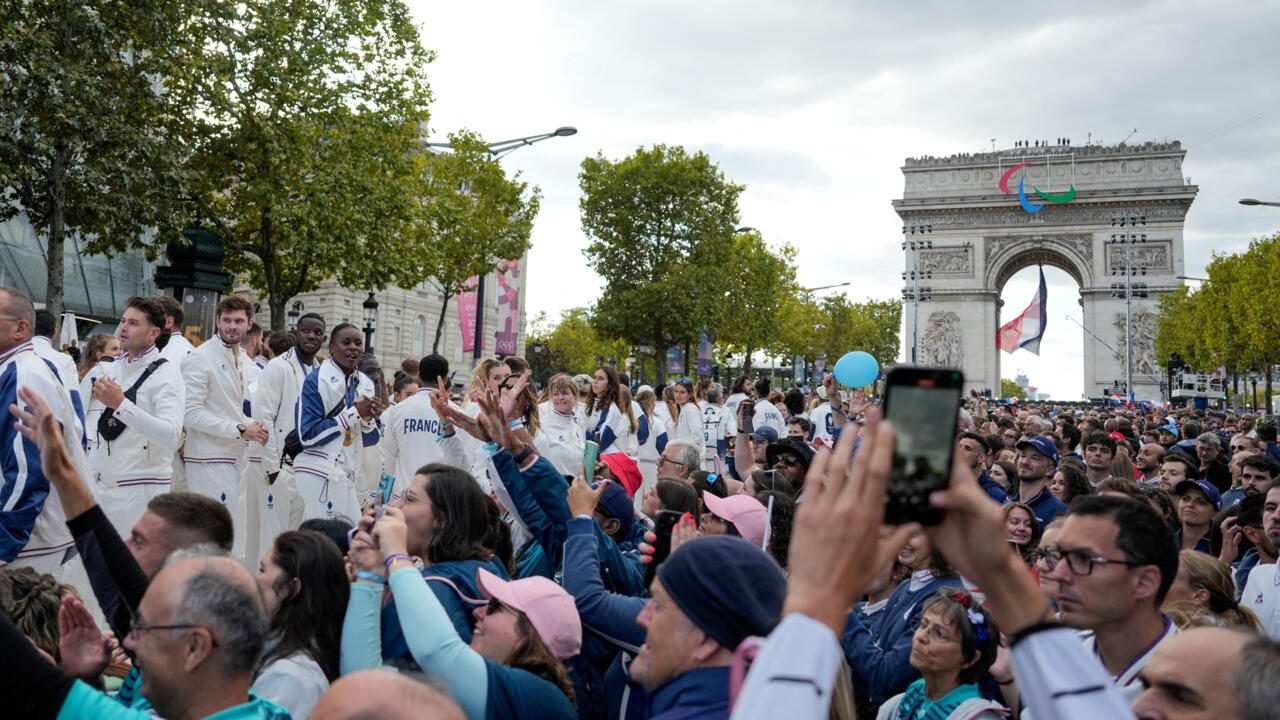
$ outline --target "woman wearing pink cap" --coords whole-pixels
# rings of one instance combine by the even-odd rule
[[[343,671],[378,666],[381,657],[379,620],[384,586],[395,596],[400,623],[414,659],[429,677],[443,681],[471,720],[517,717],[576,719],[572,685],[563,661],[580,653],[582,628],[572,597],[552,581],[538,576],[508,582],[481,568],[477,574],[478,587],[489,602],[475,609],[476,624],[469,646],[461,640],[442,607],[407,554],[407,529],[400,509],[387,507],[385,516],[374,524],[373,533],[357,532],[352,541],[351,554],[360,570],[343,627]]]

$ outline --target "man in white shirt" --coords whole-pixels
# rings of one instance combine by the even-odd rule
[[[79,418],[77,430],[80,436],[74,439],[81,442],[86,435],[83,424],[85,399],[80,396],[79,385],[79,374],[74,360],[67,354],[55,348],[51,342],[56,329],[57,317],[47,309],[37,309],[34,331],[31,341],[37,356],[52,364],[61,383],[67,390],[71,398],[72,404]]]
[[[246,366],[252,362],[239,344],[248,327],[252,306],[245,298],[229,294],[219,302],[216,318],[218,333],[183,360],[181,370],[186,387],[184,464],[189,489],[222,502],[232,514],[238,533],[243,532],[243,517],[236,519],[237,497],[240,473],[247,461],[246,442],[265,445],[271,433],[260,422],[251,418]]]
[[[1055,582],[1060,621],[1069,626],[1093,632],[1085,641],[1087,649],[1099,659],[1127,704],[1131,704],[1143,690],[1139,675],[1158,645],[1178,632],[1172,621],[1159,610],[1178,569],[1178,549],[1163,519],[1149,505],[1123,497],[1092,495],[1076,499],[1055,543],[1042,548],[1049,579]]]
[[[1239,604],[1252,610],[1262,623],[1264,632],[1274,640],[1280,640],[1280,576],[1277,572],[1277,564],[1258,564],[1250,572]],[[1273,543],[1280,541],[1280,482],[1271,486],[1266,495],[1263,510],[1263,530]]]
[[[178,299],[171,296],[162,295],[155,298],[164,306],[166,318],[164,331],[162,335],[165,339],[161,352],[161,356],[174,363],[181,370],[181,360],[194,351],[195,347],[183,334],[182,328],[185,317],[185,313],[181,303]]]
[[[811,412],[810,421],[812,426],[810,441],[817,447],[825,446],[829,447],[834,444],[835,430],[835,420],[832,416],[840,402],[838,391],[833,391],[834,385],[834,380],[827,380],[833,377],[828,373],[824,378],[824,385],[818,388],[817,393],[824,402]],[[835,398],[830,394],[835,392]]]
[[[326,323],[317,313],[306,313],[299,318],[294,332],[296,344],[269,361],[258,377],[251,407],[253,418],[268,430],[268,438],[261,450],[258,463],[252,462],[244,476],[244,488],[241,494],[245,517],[245,532],[236,537],[237,556],[242,555],[247,565],[254,567],[278,534],[299,526],[305,518],[305,505],[297,489],[291,464],[283,458],[284,443],[289,434],[296,430],[296,407],[305,377],[319,365],[315,357],[326,341]]]
[[[383,417],[385,429],[381,438],[383,457],[387,468],[396,478],[392,493],[393,500],[398,501],[402,496],[409,482],[421,467],[432,463],[443,462],[463,467],[468,460],[461,433],[445,434],[444,423],[433,406],[433,400],[448,402],[447,389],[450,374],[447,360],[439,354],[431,354],[422,358],[419,364],[420,390],[388,410]],[[442,398],[433,396],[445,388]]]
[[[88,430],[96,438],[90,467],[98,484],[99,505],[122,537],[126,536],[141,517],[150,499],[171,489],[172,458],[181,442],[185,408],[185,388],[177,365],[162,358],[154,343],[164,327],[164,310],[154,298],[130,297],[117,329],[124,354],[118,361],[107,365],[103,376],[92,387],[93,398],[104,405],[103,419]]]
[[[785,417],[781,411],[767,399],[771,386],[769,378],[760,378],[755,384],[757,399],[755,403],[753,420],[754,426],[757,430],[763,427],[771,427],[780,437],[786,435]]]

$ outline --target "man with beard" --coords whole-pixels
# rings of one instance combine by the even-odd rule
[[[298,319],[294,333],[296,344],[268,362],[258,379],[251,410],[254,420],[268,430],[268,439],[261,450],[261,463],[251,463],[251,472],[246,473],[244,495],[246,521],[245,532],[237,536],[238,544],[243,537],[244,556],[248,562],[255,562],[282,531],[299,526],[304,518],[304,505],[298,492],[291,464],[282,457],[285,438],[296,429],[295,409],[305,377],[317,367],[316,356],[326,338],[326,321],[317,313],[306,313]]]
[[[185,413],[186,440],[184,450],[185,472],[189,489],[225,504],[234,518],[240,474],[246,464],[246,444],[251,441],[264,446],[270,435],[268,429],[250,416],[250,396],[246,367],[253,362],[239,345],[249,326],[252,307],[247,299],[230,294],[219,302],[216,316],[217,334],[183,359],[181,369],[186,386]]]
[[[1067,506],[1055,497],[1047,487],[1049,479],[1053,477],[1059,457],[1055,443],[1049,438],[1037,435],[1017,443],[1019,455],[1016,467],[1019,481],[1017,492],[1009,494],[1009,502],[1021,502],[1031,507],[1043,527],[1048,525],[1056,516],[1066,511]]]
[[[1259,618],[1267,635],[1273,639],[1280,639],[1280,583],[1277,583],[1277,564],[1257,565],[1250,573],[1242,594],[1241,604],[1251,609]],[[1266,495],[1263,510],[1263,529],[1273,546],[1280,545],[1280,483],[1271,486]]]
[[[1139,483],[1148,486],[1158,483],[1160,471],[1160,459],[1165,452],[1165,448],[1157,443],[1146,442],[1141,445],[1135,463],[1141,475],[1138,479]]]

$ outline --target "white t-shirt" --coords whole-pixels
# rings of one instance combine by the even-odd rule
[[[1280,639],[1280,576],[1277,572],[1277,564],[1256,565],[1250,572],[1242,594],[1240,604],[1252,610],[1258,617],[1262,624],[1264,633],[1274,640]]]
[[[811,413],[810,418],[813,428],[812,442],[817,445],[819,440],[828,447],[834,443],[834,436],[835,424],[833,418],[834,409],[830,403],[823,403]]]
[[[774,428],[780,437],[786,437],[786,425],[784,416],[778,408],[768,401],[763,399],[756,402],[753,419],[753,423],[756,429],[766,426]]]

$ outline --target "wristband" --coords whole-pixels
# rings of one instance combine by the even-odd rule
[[[364,570],[359,570],[357,573],[357,579],[372,582],[381,585],[386,585],[387,583],[385,578],[373,572]]]
[[[413,563],[413,557],[403,553],[397,553],[387,557],[385,561],[386,567],[389,573],[393,563],[399,560],[404,560]]]
[[[532,446],[526,445],[522,451],[513,457],[513,461],[518,467],[534,453]]]
[[[484,449],[486,450],[488,457],[492,458],[498,451],[499,447],[498,443],[490,441],[484,445]]]
[[[453,422],[448,421],[441,424],[440,430],[440,434],[444,435],[453,431],[455,426]]]
[[[514,430],[518,429],[524,425],[523,419],[516,418],[508,421],[508,425],[509,429]]]

